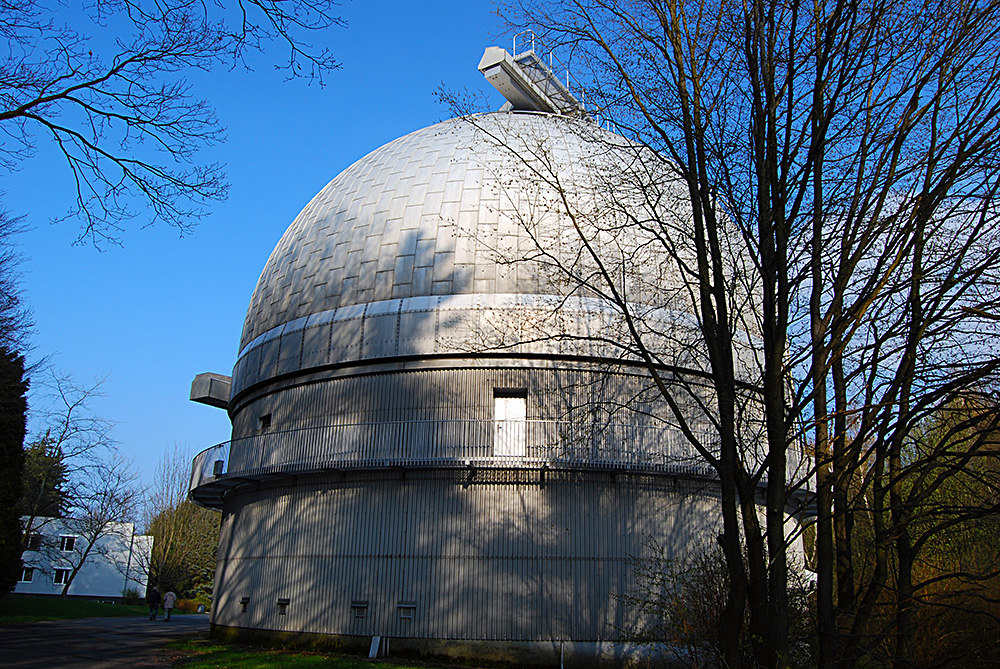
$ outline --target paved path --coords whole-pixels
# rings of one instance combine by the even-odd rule
[[[0,667],[22,669],[65,667],[74,669],[112,667],[168,667],[177,654],[164,647],[169,640],[209,631],[208,614],[175,615],[168,624],[160,616],[155,622],[144,617],[94,618],[0,625]]]

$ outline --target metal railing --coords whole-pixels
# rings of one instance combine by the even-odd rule
[[[270,432],[218,444],[198,454],[193,463],[191,490],[223,478],[254,477],[277,473],[332,469],[373,469],[395,467],[457,467],[609,469],[643,472],[690,471],[710,475],[706,465],[679,431],[667,427],[619,423],[595,425],[571,421],[536,420],[516,421],[517,443],[512,446],[510,436],[498,437],[497,430],[504,427],[503,422],[491,420],[421,420],[330,425]],[[500,456],[493,449],[501,439],[503,443]]]
[[[535,51],[535,46],[536,36],[533,30],[528,29],[513,35],[511,56],[515,58],[520,54],[530,51]],[[520,52],[518,49],[518,43],[520,39],[522,46]],[[527,47],[524,47],[525,43],[527,43]]]
[[[227,441],[208,448],[197,454],[193,459],[191,479],[188,490],[195,490],[205,484],[213,481],[225,474],[229,458],[231,442]]]
[[[573,76],[569,66],[561,62],[555,55],[554,49],[550,48],[537,38],[533,30],[529,29],[514,35],[511,54],[515,61],[519,61],[531,54],[550,71],[555,78],[575,100],[583,111],[593,113],[592,105],[588,101],[588,92],[586,87]],[[559,92],[552,90],[541,81],[535,81],[535,85],[540,85],[548,95],[560,97]]]

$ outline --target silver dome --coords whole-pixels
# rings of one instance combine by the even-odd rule
[[[233,422],[233,440],[199,454],[193,470],[192,498],[223,511],[213,624],[228,634],[285,632],[332,635],[337,644],[392,637],[392,647],[518,658],[533,648],[549,663],[579,642],[593,661],[605,647],[615,653],[636,611],[620,604],[637,593],[627,555],[643,561],[657,544],[679,555],[719,532],[718,487],[689,441],[621,329],[623,308],[676,385],[679,408],[693,415],[686,425],[711,449],[715,434],[703,413],[711,392],[679,371],[699,365],[696,326],[677,260],[692,229],[681,188],[659,158],[588,122],[541,114],[498,113],[448,121],[393,141],[352,165],[322,190],[289,227],[265,267],[249,309],[227,409]],[[601,279],[582,289],[596,269],[585,245],[595,243],[627,305],[609,298]],[[754,457],[755,431],[746,428],[748,457]],[[741,406],[741,420],[752,429],[752,406]],[[666,253],[659,232],[678,245]]]
[[[674,263],[664,263],[655,244],[639,238],[633,227],[606,225],[614,210],[635,212],[650,193],[630,194],[608,179],[622,177],[641,153],[628,146],[624,139],[589,122],[540,113],[495,113],[448,120],[388,143],[351,165],[320,191],[289,226],[268,260],[250,302],[234,377],[233,394],[275,376],[321,366],[365,359],[448,353],[503,346],[520,353],[564,353],[565,344],[524,335],[525,323],[552,319],[553,303],[560,303],[560,326],[584,334],[605,331],[615,319],[614,308],[566,280],[565,273],[537,257],[539,248],[551,249],[553,260],[563,264],[582,263],[575,224],[601,226],[596,236],[623,249],[623,265],[632,275],[625,290],[636,304],[671,304],[663,292],[676,285]],[[563,197],[576,208],[577,219],[570,221]],[[677,189],[673,179],[664,179],[666,195]],[[620,356],[620,352],[589,350],[585,354]],[[677,224],[689,227],[689,216],[680,215]],[[657,208],[670,199],[659,194]]]
[[[524,233],[509,210],[530,197],[530,183],[519,184],[516,193],[504,179],[510,176],[510,154],[497,145],[504,137],[517,137],[519,142],[547,141],[566,175],[574,182],[573,167],[596,152],[608,152],[610,145],[593,141],[595,131],[609,139],[617,137],[582,122],[546,114],[494,113],[469,119],[455,118],[414,132],[386,144],[354,163],[323,188],[293,221],[270,256],[252,298],[242,335],[241,348],[263,332],[298,318],[340,307],[392,299],[435,295],[561,292],[538,282],[537,269],[523,267],[504,272],[497,267],[497,247],[513,246]]]

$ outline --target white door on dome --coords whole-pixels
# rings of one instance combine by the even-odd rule
[[[495,423],[494,456],[505,456],[522,457],[526,455],[526,397],[495,397]]]

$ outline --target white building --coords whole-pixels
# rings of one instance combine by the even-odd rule
[[[150,561],[153,537],[137,534],[133,523],[112,523],[91,546],[86,537],[94,533],[87,531],[82,520],[70,518],[36,518],[33,523],[34,528],[22,557],[22,573],[14,593],[60,595],[66,583],[72,578],[68,596],[118,600],[126,590],[135,590],[141,598],[145,596],[147,577],[146,568]],[[24,517],[21,522],[26,523],[28,519]]]

